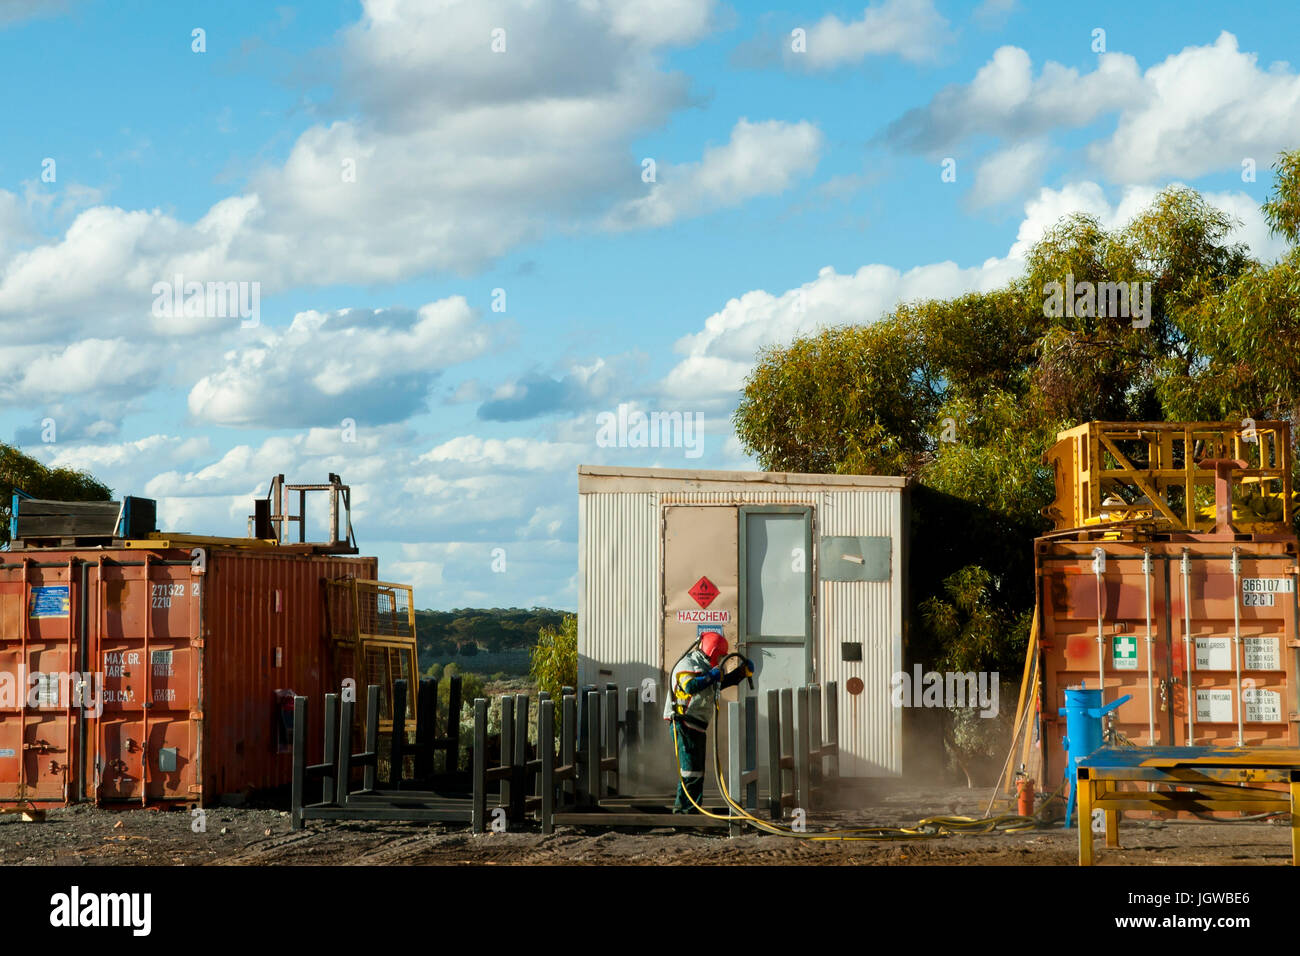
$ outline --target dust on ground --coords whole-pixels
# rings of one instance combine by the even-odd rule
[[[793,839],[750,832],[732,839],[718,832],[561,827],[544,837],[535,824],[511,832],[473,835],[462,825],[308,821],[305,830],[292,831],[288,811],[269,807],[209,808],[204,815],[205,832],[193,832],[194,817],[187,811],[113,810],[82,805],[50,811],[43,822],[23,822],[15,815],[0,815],[0,865],[566,865],[1074,865],[1077,861],[1077,831],[1054,826],[1026,832],[951,836],[902,842],[836,842]],[[1291,859],[1289,820],[1222,823],[1125,820],[1120,829],[1121,849],[1098,848],[1100,865],[1287,865]],[[854,811],[810,816],[809,829],[824,825],[904,826],[934,815],[983,816],[989,790],[902,788],[861,798]]]

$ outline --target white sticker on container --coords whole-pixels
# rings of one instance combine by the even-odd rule
[[[46,708],[57,708],[59,704],[59,682],[57,673],[47,673],[37,672],[32,675],[35,679],[36,701],[35,705],[37,709]]]
[[[1196,670],[1234,670],[1231,638],[1223,637],[1195,637],[1195,644]]]
[[[1277,723],[1282,721],[1281,706],[1281,694],[1262,688],[1247,688],[1242,690],[1242,697],[1245,708],[1245,720],[1249,722],[1264,722]]]
[[[12,758],[16,756],[16,751],[12,748],[0,748],[0,758]]]
[[[173,650],[151,651],[152,665],[152,673],[154,677],[170,677],[174,676],[173,665]]]
[[[1280,657],[1280,643],[1277,637],[1256,637],[1248,636],[1244,639],[1244,648],[1245,668],[1252,670],[1281,670]]]
[[[1233,695],[1231,689],[1198,689],[1196,693],[1196,721],[1215,723],[1231,723],[1236,721],[1233,710]]]
[[[1254,593],[1295,593],[1295,579],[1289,578],[1242,578],[1241,585],[1243,594]]]

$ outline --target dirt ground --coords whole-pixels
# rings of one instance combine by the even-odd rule
[[[24,822],[16,815],[0,815],[0,865],[520,865],[1027,865],[1075,865],[1078,834],[1057,824],[1036,831],[987,835],[959,835],[903,842],[828,842],[791,839],[751,832],[735,838],[708,832],[562,827],[544,837],[536,829],[474,836],[458,825],[309,822],[305,831],[291,832],[288,811],[268,808],[213,808],[206,811],[206,832],[193,832],[189,813],[133,809],[117,811],[81,806],[48,812],[44,822]],[[1285,822],[1183,823],[1128,820],[1120,827],[1122,849],[1100,851],[1101,865],[1284,865],[1290,862],[1290,834]],[[808,825],[911,825],[923,817],[944,814],[982,816],[989,792],[973,790],[909,789],[863,798],[855,811],[812,818]]]

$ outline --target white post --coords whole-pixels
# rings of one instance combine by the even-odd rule
[[[1097,637],[1099,680],[1098,686],[1102,694],[1102,704],[1105,704],[1104,683],[1104,650],[1103,617],[1103,593],[1101,583],[1105,567],[1105,551],[1099,546],[1093,548],[1093,570],[1096,577],[1097,587]]]
[[[1151,585],[1152,561],[1150,549],[1143,549],[1143,569],[1145,585],[1146,641],[1148,697],[1148,746],[1155,746],[1154,721],[1154,688],[1153,673],[1154,669],[1151,600]]]
[[[1241,655],[1240,646],[1241,640],[1240,617],[1240,569],[1239,548],[1233,547],[1231,561],[1234,584],[1234,661],[1236,676],[1237,716],[1237,747],[1244,747],[1244,740],[1242,714],[1243,710],[1241,674]]]
[[[1184,547],[1181,560],[1183,591],[1184,617],[1185,671],[1185,705],[1187,709],[1187,746],[1194,746],[1194,722],[1196,702],[1192,680],[1193,648],[1193,637],[1191,633],[1190,598],[1190,551]]]

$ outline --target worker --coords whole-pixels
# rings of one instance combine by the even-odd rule
[[[720,666],[728,651],[728,643],[719,631],[706,631],[675,665],[670,673],[670,688],[663,718],[675,722],[675,740],[680,773],[673,813],[694,813],[703,795],[708,725],[715,708],[717,690],[733,686],[754,673],[754,664],[746,657],[741,665],[724,675]]]

